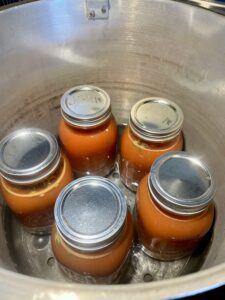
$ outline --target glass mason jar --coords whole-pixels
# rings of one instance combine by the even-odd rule
[[[191,254],[195,249],[211,227],[214,219],[214,208],[213,199],[215,191],[215,185],[214,180],[207,166],[196,158],[184,152],[172,152],[161,156],[153,163],[150,174],[145,176],[141,181],[136,196],[136,224],[140,242],[142,243],[144,252],[154,258],[162,260],[174,260]]]
[[[117,126],[115,120],[111,112],[110,98],[105,91],[97,87],[84,85],[72,88],[64,94],[61,100],[61,108],[62,118],[59,127],[59,136],[64,149],[70,161],[76,176],[77,177],[88,175],[93,175],[104,176],[108,175],[113,168],[115,163],[116,154]]]
[[[69,184],[61,193],[56,201],[55,210],[55,224],[52,231],[52,248],[59,265],[69,278],[77,282],[88,283],[111,283],[119,279],[124,272],[129,262],[129,255],[132,247],[133,235],[133,228],[131,215],[127,208],[125,197],[120,189],[107,179],[96,176],[87,176],[76,180]]]
[[[131,190],[136,191],[138,185],[140,181],[148,172],[154,160],[162,154],[172,151],[180,151],[183,147],[183,136],[181,130],[183,122],[183,114],[179,106],[170,100],[155,97],[153,98],[147,98],[139,101],[132,107],[130,116],[129,125],[124,129],[121,140],[120,153],[120,173],[123,183]]]
[[[42,129],[32,128],[28,128],[15,131],[10,134],[1,140],[0,145],[0,161],[1,183],[2,192],[4,199],[10,208],[21,222],[27,231],[31,233],[43,234],[49,232],[54,219],[54,204],[60,191],[70,182],[73,180],[73,174],[69,163],[65,155],[61,153],[55,136],[49,132]]]

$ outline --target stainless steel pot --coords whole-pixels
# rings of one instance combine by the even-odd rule
[[[86,84],[94,84],[106,89],[112,99],[113,110],[119,123],[126,123],[132,104],[141,98],[149,96],[165,97],[176,101],[183,109],[185,116],[184,132],[186,140],[186,149],[207,161],[215,173],[217,181],[217,193],[215,198],[217,213],[212,240],[197,272],[176,278],[146,283],[124,285],[102,286],[80,285],[35,278],[36,273],[26,269],[32,259],[19,249],[22,236],[12,241],[16,225],[12,223],[1,199],[0,248],[0,287],[1,299],[99,299],[155,299],[195,294],[225,284],[225,241],[224,230],[225,226],[224,181],[225,159],[225,82],[224,78],[225,62],[225,17],[193,6],[167,0],[112,0],[109,19],[91,20],[87,19],[84,6],[84,0],[44,0],[0,12],[0,133],[1,137],[13,129],[26,126],[38,126],[56,132],[59,115],[59,99],[65,90],[75,85]],[[20,274],[21,260],[23,264],[23,272],[32,276]],[[38,240],[39,246],[46,241]],[[38,276],[49,278],[45,269],[45,276]],[[12,243],[14,247],[13,254],[11,247]],[[35,255],[39,251],[37,245]]]

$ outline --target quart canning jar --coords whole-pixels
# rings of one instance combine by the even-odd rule
[[[215,191],[215,183],[209,168],[202,162],[196,158],[184,152],[173,152],[161,156],[154,162],[151,168],[150,174],[145,176],[141,181],[136,196],[136,222],[139,238],[145,252],[152,257],[162,260],[174,260],[191,254],[196,248],[201,240],[211,228],[214,217],[214,208],[213,199]]]
[[[2,193],[5,200],[10,208],[25,227],[28,232],[41,234],[49,232],[54,219],[54,205],[59,193],[67,184],[73,180],[73,173],[67,158],[60,150],[55,136],[49,132],[42,129],[32,128],[28,128],[15,131],[10,134],[1,140],[0,145],[0,166]]]
[[[154,160],[162,154],[172,151],[180,151],[183,147],[183,136],[181,131],[183,122],[183,115],[182,111],[178,105],[171,101],[166,99],[154,97],[155,98],[147,98],[139,101],[132,107],[130,116],[129,125],[124,129],[121,140],[120,153],[120,173],[123,183],[129,188],[135,192],[140,181],[148,172]]]
[[[119,279],[124,272],[129,261],[129,255],[132,247],[133,235],[133,228],[131,215],[127,207],[125,198],[121,190],[115,185],[107,179],[96,176],[87,176],[76,180],[69,184],[62,192],[57,199],[55,207],[55,222],[52,233],[52,247],[54,255],[62,269],[69,278],[78,282],[89,283],[111,283]]]
[[[61,100],[61,108],[62,118],[59,127],[59,136],[65,151],[70,161],[76,176],[79,177],[86,175],[95,175],[104,176],[108,175],[113,168],[115,163],[116,153],[117,129],[116,123],[111,111],[110,99],[107,93],[98,87],[85,85],[72,88],[64,94]]]

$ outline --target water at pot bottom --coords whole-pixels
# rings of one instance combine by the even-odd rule
[[[60,281],[72,281],[64,275],[57,263],[52,253],[50,236],[37,236],[27,233],[13,215],[10,211],[8,207],[5,207],[5,211],[3,219],[7,243],[10,255],[18,272],[31,276]],[[132,252],[131,259],[124,275],[120,280],[119,283],[134,283],[147,282],[177,277],[186,274],[197,271],[203,263],[210,245],[212,234],[212,229],[203,240],[199,247],[192,256],[187,257],[174,261],[163,262],[151,258],[142,252],[140,245],[136,241]],[[118,166],[117,164],[114,170],[110,175],[109,178],[111,180],[121,188],[127,197],[127,204],[132,212],[133,210],[135,199],[135,194],[124,186],[120,179]],[[122,124],[119,128],[120,133],[123,127]]]

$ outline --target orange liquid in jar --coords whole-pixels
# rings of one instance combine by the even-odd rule
[[[59,234],[55,226],[53,226],[52,235],[52,246],[53,252],[56,258],[61,265],[74,272],[85,275],[89,275],[95,277],[102,277],[109,276],[114,274],[114,277],[117,277],[117,273],[125,262],[131,249],[133,240],[133,225],[131,215],[128,211],[126,222],[124,228],[116,240],[111,245],[106,248],[99,250],[95,252],[85,252],[79,251],[73,248],[66,244]]]
[[[140,181],[145,175],[149,173],[151,166],[156,159],[163,154],[173,151],[179,151],[183,149],[183,136],[182,132],[176,137],[172,140],[168,142],[163,142],[159,143],[143,141],[139,137],[135,136],[127,126],[123,132],[121,140],[120,153],[120,174],[122,179],[126,186],[135,191]]]
[[[55,172],[41,182],[39,183],[27,185],[20,185],[12,183],[1,177],[1,183],[3,196],[6,202],[11,209],[20,221],[29,229],[41,227],[46,227],[53,223],[54,218],[53,213],[54,205],[58,195],[61,191],[67,184],[73,180],[73,173],[71,167],[67,158],[63,154],[61,160],[61,161]]]
[[[64,149],[68,157],[76,176],[91,175],[95,175],[104,176],[108,175],[113,168],[115,163],[116,153],[117,127],[114,117],[111,117],[107,122],[97,127],[90,129],[81,129],[73,127],[61,119],[59,127],[59,136]]]
[[[214,205],[210,204],[204,211],[196,215],[188,216],[179,216],[165,211],[156,204],[149,192],[148,187],[148,176],[146,176],[141,180],[136,197],[136,222],[139,238],[141,242],[147,250],[147,253],[154,258],[165,260],[171,260],[183,257],[192,253],[199,243],[204,235],[208,232],[212,225],[214,217]]]

